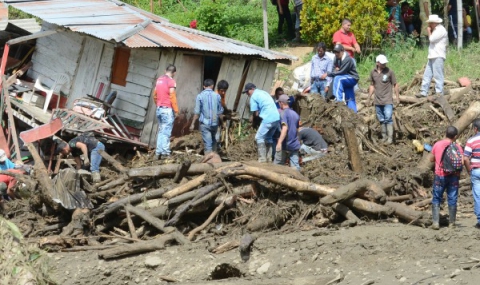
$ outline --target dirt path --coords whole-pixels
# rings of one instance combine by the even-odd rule
[[[254,249],[249,262],[243,263],[237,249],[217,256],[207,251],[207,241],[200,241],[191,246],[172,246],[163,251],[108,262],[100,260],[95,252],[69,253],[51,254],[57,266],[55,276],[59,284],[69,285],[86,284],[106,285],[127,284],[163,284],[160,276],[167,276],[177,279],[183,284],[195,283],[206,284],[214,267],[226,262],[239,270],[244,276],[241,280],[228,284],[323,284],[339,275],[345,276],[340,284],[480,284],[480,268],[469,270],[461,270],[465,265],[460,262],[469,261],[469,257],[480,258],[480,231],[474,228],[475,220],[470,214],[460,214],[458,229],[443,228],[438,231],[395,223],[380,223],[363,225],[352,228],[328,229],[289,233],[272,232],[260,235],[254,245]],[[159,264],[152,268],[145,264]],[[220,239],[219,244],[228,241]]]

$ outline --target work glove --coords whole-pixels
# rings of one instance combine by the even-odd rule
[[[85,156],[84,161],[84,165],[88,167],[89,165],[90,167],[90,161],[87,156],[86,158]]]

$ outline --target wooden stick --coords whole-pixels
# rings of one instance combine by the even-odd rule
[[[395,196],[391,196],[387,197],[387,201],[394,202],[400,202],[410,200],[414,197],[410,194],[406,194],[408,195]]]
[[[104,151],[103,150],[99,150],[98,153],[114,167],[114,169],[115,169],[121,173],[124,174],[128,173],[129,169],[125,167],[119,162],[114,158]]]
[[[193,240],[194,236],[199,232],[209,225],[210,223],[218,214],[225,206],[225,201],[215,208],[215,209],[204,223],[191,231],[188,235],[188,240]]]
[[[111,235],[100,235],[104,237],[115,238],[119,238],[131,241],[137,242],[141,241],[140,239],[136,238],[131,238],[117,234],[113,232],[110,232]]]
[[[348,220],[352,220],[358,222],[362,221],[345,205],[338,203],[336,203],[331,206],[333,210],[344,217]]]
[[[175,228],[166,228],[163,221],[155,217],[146,211],[140,208],[131,206],[132,205],[127,205],[125,208],[132,213],[140,217],[151,225],[159,230],[164,233],[170,233],[175,237],[178,242],[182,244],[186,244],[190,242]]]
[[[441,114],[433,105],[429,105],[429,108],[435,113],[442,119],[447,122],[449,122],[449,120],[444,116],[446,115]]]
[[[359,173],[363,172],[363,169],[361,157],[359,152],[359,148],[357,139],[353,125],[345,123],[344,123],[342,127],[348,152],[348,156],[352,166],[352,170],[355,172]]]
[[[186,160],[180,165],[179,165],[176,173],[173,180],[174,183],[179,183],[183,177],[187,174],[187,172],[191,165],[191,161],[187,160]]]
[[[319,200],[322,205],[331,205],[335,203],[343,201],[354,196],[357,196],[360,192],[364,192],[370,189],[372,189],[379,197],[373,196],[374,202],[382,202],[384,203],[386,199],[386,195],[382,188],[379,185],[372,181],[367,179],[361,179],[340,187],[332,193]]]
[[[219,246],[210,251],[213,253],[220,254],[231,250],[236,248],[239,247],[240,243],[238,240],[233,240],[235,241],[230,241]]]
[[[100,187],[97,187],[98,190],[101,191],[107,190],[111,188],[115,187],[124,183],[126,179],[123,177],[116,180],[114,180]]]
[[[141,241],[134,244],[130,244],[118,246],[110,248],[103,250],[99,253],[99,257],[105,259],[112,259],[126,256],[134,254],[149,252],[165,248],[165,243],[175,240],[174,236],[170,234],[167,235],[164,235],[152,240],[145,241]]]
[[[7,112],[9,125],[15,149],[16,155],[15,159],[21,161],[21,156],[18,139],[18,135],[17,133],[14,119],[10,101],[10,97],[7,84],[3,84],[3,94],[5,99],[5,103],[7,108]],[[5,75],[3,75],[2,80],[3,83],[6,83],[7,79]]]
[[[126,207],[125,208],[126,216],[129,229],[131,236],[134,239],[138,239],[138,236],[137,236],[135,227],[132,221],[130,213]]]

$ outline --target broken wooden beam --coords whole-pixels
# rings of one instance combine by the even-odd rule
[[[106,160],[118,171],[123,174],[127,174],[129,170],[127,167],[125,167],[119,162],[118,161],[103,150],[98,150],[98,153]]]
[[[363,169],[362,162],[359,150],[359,146],[357,138],[355,133],[355,129],[353,125],[346,122],[342,124],[343,133],[345,138],[345,142],[347,147],[349,160],[350,160],[352,168],[353,171],[359,173],[363,172]]]
[[[191,161],[187,160],[185,160],[182,164],[178,166],[177,171],[173,179],[174,184],[175,183],[179,183],[183,177],[187,174],[187,172],[191,165]]]

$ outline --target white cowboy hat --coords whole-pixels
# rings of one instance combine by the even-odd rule
[[[443,21],[438,15],[432,14],[433,15],[429,15],[429,17],[427,21],[425,22],[430,23],[442,23]]]

